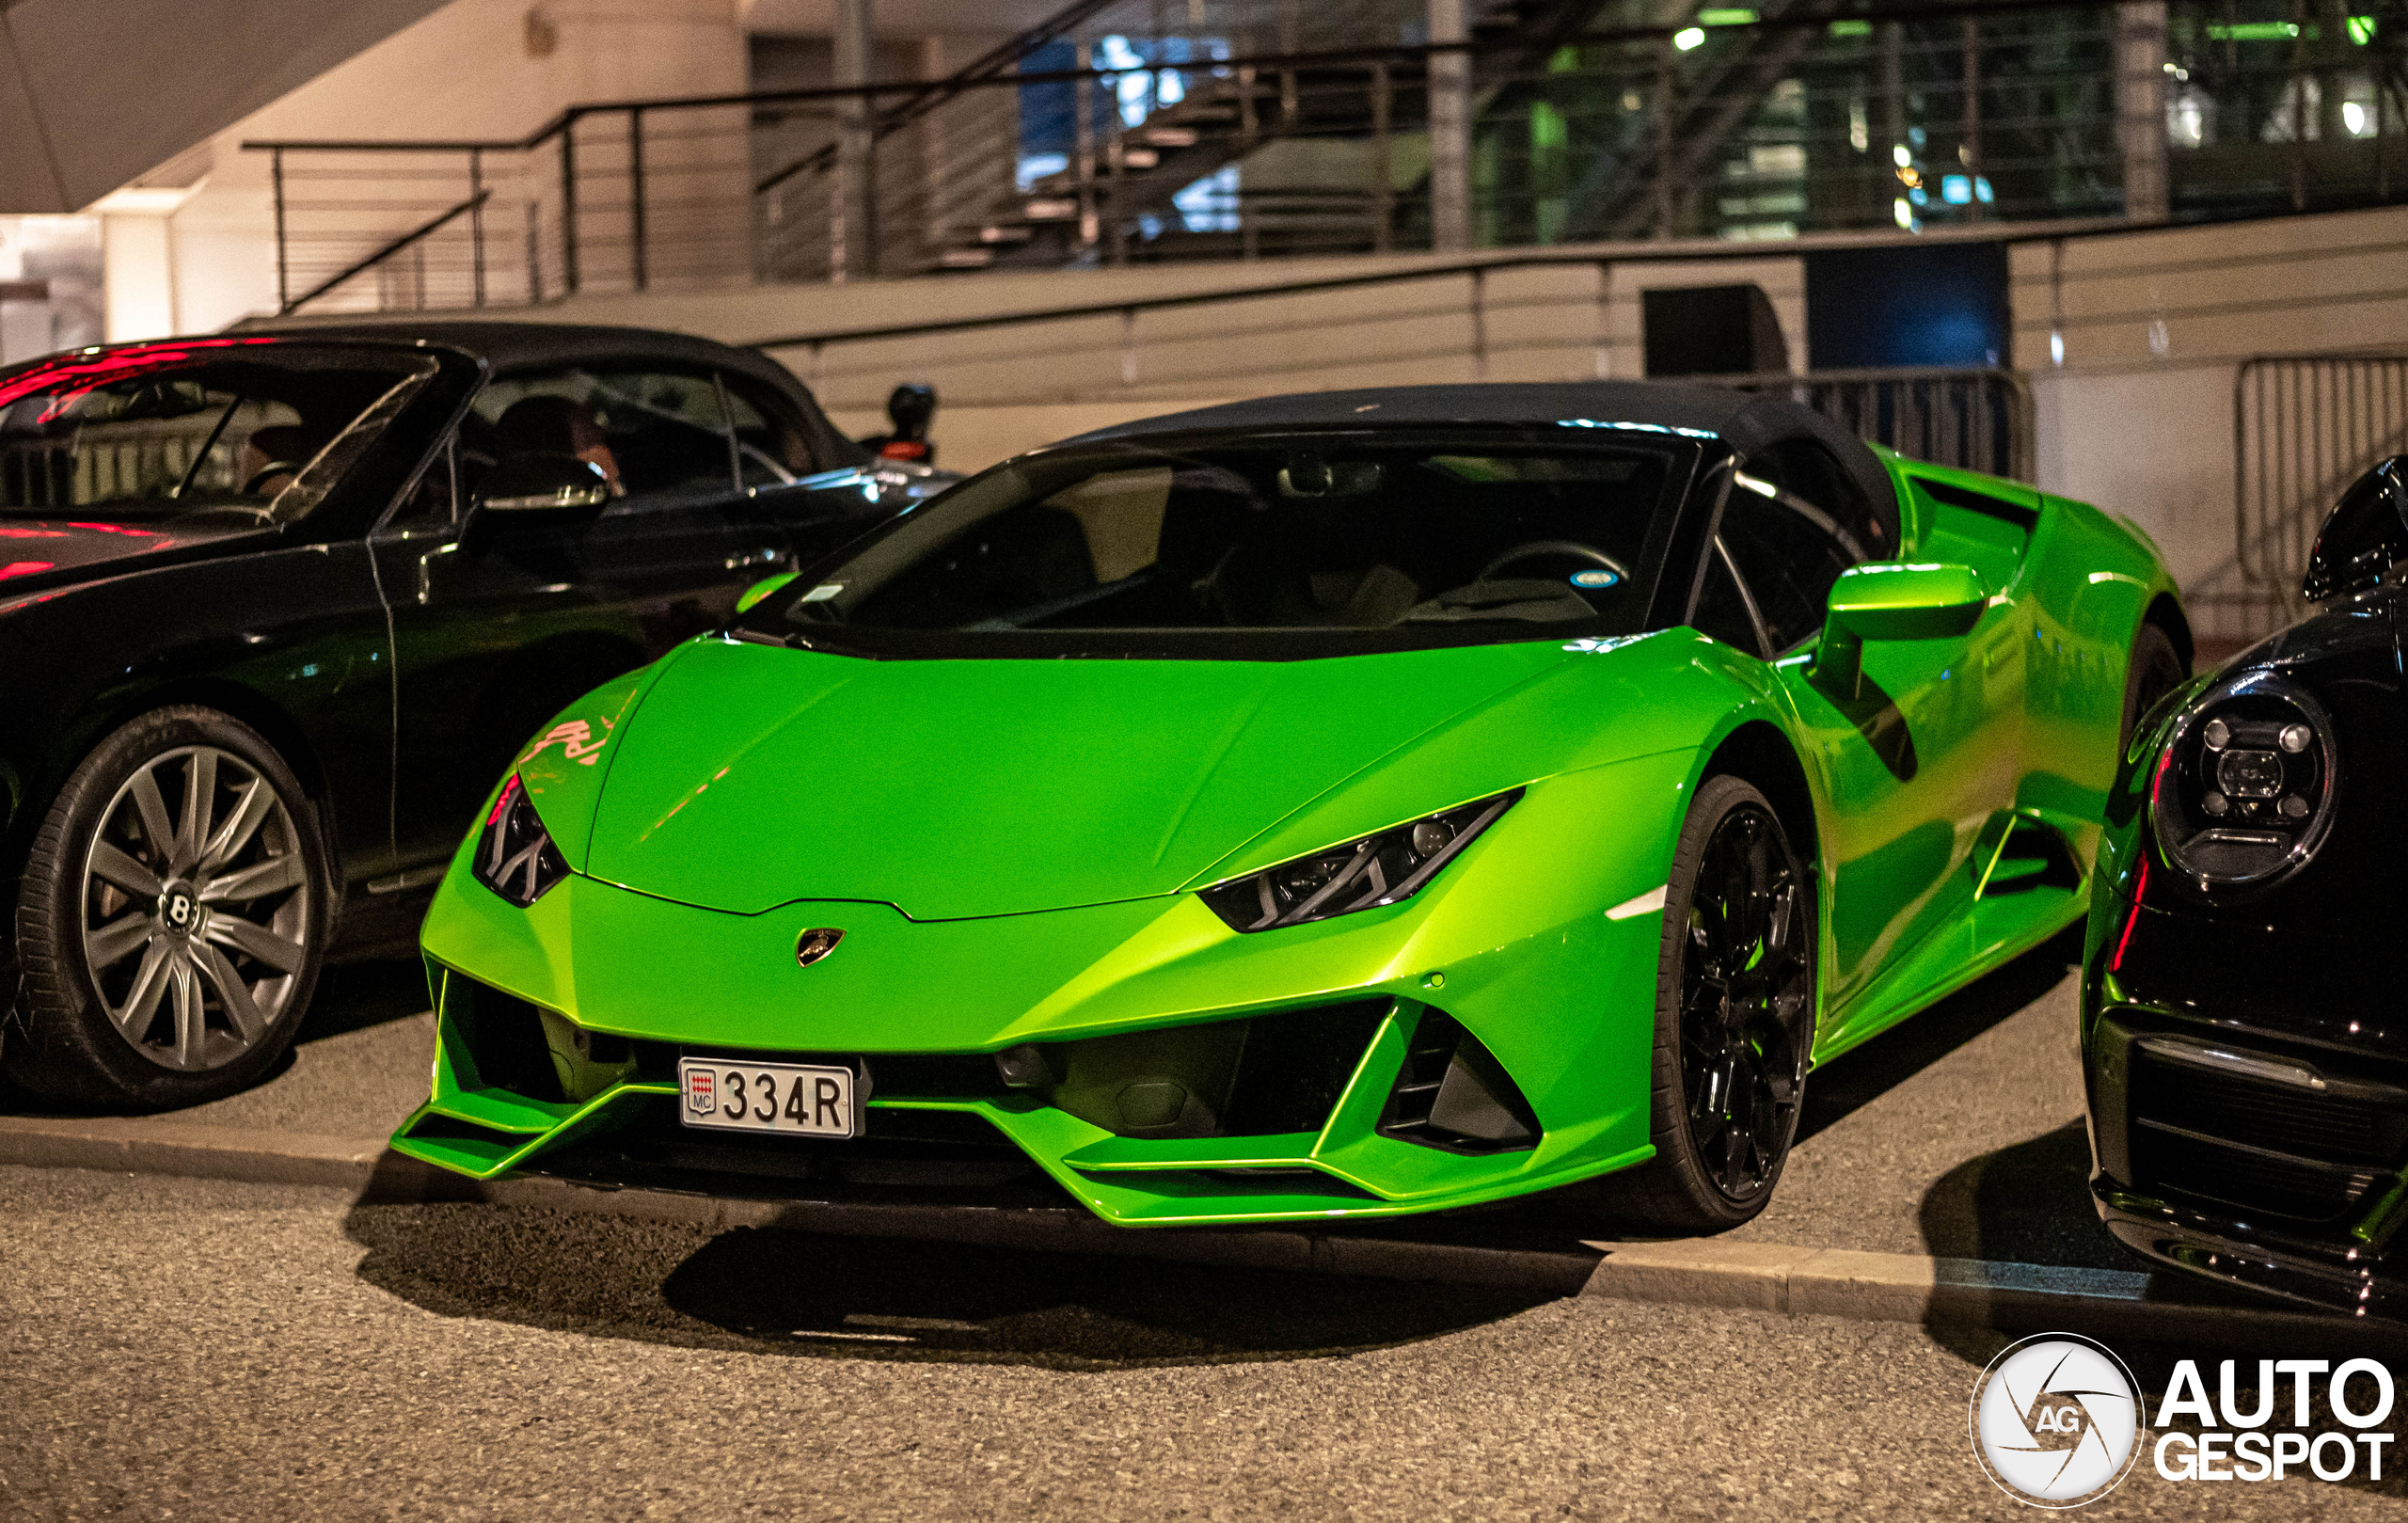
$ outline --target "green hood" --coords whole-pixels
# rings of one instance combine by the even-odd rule
[[[1093,905],[1174,892],[1323,794],[1434,728],[1567,659],[1560,643],[1530,643],[1306,661],[871,660],[709,639],[665,660],[631,719],[620,723],[583,869],[609,882],[681,902],[751,914],[799,898],[889,902],[916,920],[945,920]],[[1410,806],[1410,813],[1462,801],[1450,793]],[[1363,832],[1395,821],[1365,818]]]

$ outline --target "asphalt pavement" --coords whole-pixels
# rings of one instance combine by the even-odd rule
[[[1966,1405],[1982,1367],[2016,1335],[1937,1315],[1891,1321],[1621,1299],[1610,1278],[1482,1283],[1279,1267],[684,1220],[533,1204],[395,1199],[374,1191],[142,1173],[0,1166],[0,1518],[858,1518],[1986,1517],[2021,1515],[1971,1455]],[[1764,1217],[1720,1242],[1766,1255],[1818,1249],[2130,1270],[2085,1206],[2071,938],[2062,938],[1816,1073],[1790,1169]],[[288,1064],[256,1091],[135,1126],[360,1138],[388,1131],[422,1096],[434,1033],[415,964],[335,969]],[[2398,1480],[2222,1484],[2162,1481],[2146,1463],[2086,1516],[2401,1517]],[[2229,1322],[2220,1313],[2178,1324],[2187,1347],[2115,1341],[2151,1390],[2180,1356],[2205,1360],[2273,1352],[2341,1359],[2362,1351],[2364,1328]],[[1611,1229],[1592,1208],[1545,1202],[1378,1228],[1394,1238],[1556,1253]]]
[[[404,1519],[1495,1518],[2001,1518],[2031,1515],[1989,1483],[1967,1446],[1967,1401],[2004,1334],[1260,1272],[687,1227],[470,1205],[357,1205],[344,1190],[66,1170],[0,1168],[0,1515],[11,1518]],[[2088,1517],[2399,1518],[2399,1482],[2221,1483],[2162,1482],[2145,1461]],[[2146,1387],[2162,1386],[2165,1354],[2127,1347]]]

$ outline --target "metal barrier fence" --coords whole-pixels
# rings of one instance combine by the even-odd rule
[[[2341,492],[2382,457],[2408,452],[2408,356],[2324,356],[2256,357],[2242,364],[2235,382],[2236,550],[2242,585],[2235,600],[2261,610],[2270,630],[2304,611],[2299,591],[2318,531]]]
[[[2158,0],[2115,5],[2004,0],[1893,6],[1852,16],[1809,0],[1700,11],[1668,24],[1606,25],[1612,5],[1519,6],[1463,44],[1407,45],[1402,28],[1416,0],[1080,0],[1041,26],[942,81],[579,106],[524,140],[474,143],[250,143],[273,157],[284,309],[515,306],[567,293],[1012,267],[1420,248],[1433,246],[1433,60],[1469,56],[1467,214],[1473,246],[1534,246],[1651,236],[1786,237],[1797,232],[2106,215],[2215,217],[2389,200],[2406,177],[2408,19],[2393,0],[2355,16],[2305,9],[2293,21],[2241,21],[2227,0]]]
[[[1827,371],[1798,375],[1734,377],[1722,382],[1756,391],[1784,392],[1868,441],[1886,445],[1916,459],[2030,482],[2036,478],[2035,411],[2030,387],[2020,375],[2004,369],[1920,368]]]

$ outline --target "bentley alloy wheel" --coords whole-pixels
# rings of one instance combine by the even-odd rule
[[[288,807],[269,780],[232,753],[206,745],[173,749],[138,767],[118,791],[85,855],[81,900],[84,963],[112,1027],[143,1056],[173,1071],[194,1071],[225,1066],[261,1040],[291,1001],[294,976],[306,960],[312,883]]]
[[[182,706],[144,715],[101,743],[62,790],[34,848],[17,921],[26,992],[5,1056],[17,1079],[56,1098],[119,1105],[166,1105],[212,1098],[258,1077],[289,1042],[321,963],[328,916],[328,874],[315,814],[282,758],[254,731],[214,710]]]

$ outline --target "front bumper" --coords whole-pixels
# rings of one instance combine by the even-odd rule
[[[478,1178],[520,1171],[706,1191],[1004,1202],[1057,1186],[1107,1220],[1135,1226],[1387,1216],[1471,1205],[1565,1184],[1652,1157],[1648,1135],[1658,914],[1608,921],[1602,912],[1663,880],[1652,848],[1619,865],[1532,807],[1512,811],[1431,890],[1395,906],[1255,936],[1234,932],[1192,894],[967,921],[914,922],[884,904],[801,901],[752,916],[698,909],[575,875],[524,911],[478,886],[456,862],[421,935],[437,993],[440,1037],[431,1099],[395,1135],[396,1150]],[[1132,1049],[1207,1047],[1243,1023],[1252,1034],[1228,1051],[1283,1052],[1279,1103],[1249,1101],[1245,1079],[1213,1095],[1202,1128],[1117,1125],[1107,1101],[1005,1085],[992,1055],[1031,1044],[1078,1060]],[[866,1065],[866,1135],[850,1142],[721,1137],[677,1125],[675,1063],[679,1055],[832,1059]],[[1527,1124],[1516,1137],[1468,1136],[1430,1120],[1458,1061],[1481,1070]],[[842,948],[805,969],[794,958],[800,930],[842,928]],[[499,1041],[478,1003],[527,1009],[519,1039]]]
[[[2408,1284],[2388,1247],[2408,1214],[2408,1075],[2377,1015],[2389,1001],[2363,1004],[2351,989],[2316,976],[2311,950],[2270,936],[2124,903],[2117,906],[2095,943],[2084,978],[2083,1040],[2094,1166],[2090,1187],[2097,1210],[2113,1237],[2150,1261],[2276,1297],[2359,1316],[2408,1317]]]
[[[2202,1211],[2178,1199],[2161,1198],[2123,1188],[2096,1172],[2090,1181],[2094,1202],[2109,1233],[2127,1248],[2153,1263],[2296,1303],[2358,1316],[2408,1320],[2408,1283],[2363,1246],[2274,1230],[2235,1214]]]

